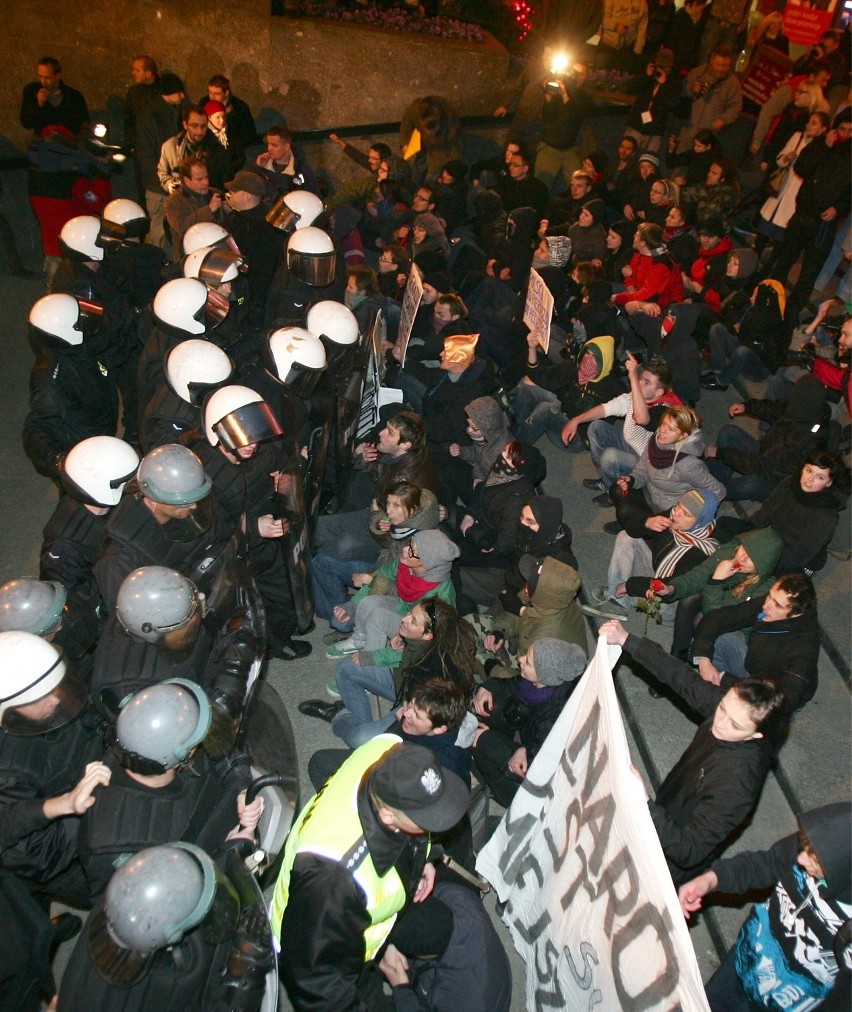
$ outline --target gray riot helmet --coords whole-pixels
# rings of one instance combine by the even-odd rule
[[[228,249],[241,257],[241,253],[237,244],[229,232],[222,226],[213,222],[199,222],[189,227],[184,235],[183,242],[183,249],[184,255],[188,255],[204,247],[214,247]]]
[[[174,393],[184,401],[195,406],[200,406],[207,394],[231,377],[234,367],[233,362],[223,350],[209,341],[202,339],[189,339],[178,344],[166,354],[163,365],[166,381]]]
[[[208,441],[213,447],[221,443],[227,450],[232,451],[282,435],[284,430],[270,407],[257,392],[248,387],[240,385],[228,385],[217,390],[208,396],[204,406],[203,414],[204,430]]]
[[[212,713],[209,701],[201,687],[195,683],[184,679],[169,679],[136,692],[121,705],[111,746],[118,759],[125,768],[142,775],[158,775],[184,764],[208,734],[212,721]]]
[[[135,570],[124,579],[119,589],[116,604],[116,617],[127,633],[135,639],[160,646],[176,661],[189,656],[196,641],[203,612],[203,599],[192,582],[176,571],[163,566],[145,566]]]
[[[191,843],[176,842],[146,849],[132,856],[116,870],[107,886],[103,902],[89,917],[85,929],[89,952],[100,975],[112,986],[125,988],[143,979],[148,972],[156,952],[162,948],[178,945],[187,933],[198,927],[208,944],[218,944],[231,937],[237,927],[241,907],[238,894],[226,876],[203,850]]]
[[[303,190],[295,190],[281,196],[266,216],[266,220],[277,229],[288,235],[297,230],[309,227],[324,212],[323,204],[320,198],[311,192]]]
[[[67,598],[67,591],[60,583],[52,581],[40,581],[29,577],[8,581],[0,587],[0,632],[15,630],[28,632],[40,637],[47,636],[57,631],[61,625],[63,612]]]
[[[87,697],[85,686],[67,667],[62,655],[55,646],[32,633],[17,631],[0,632],[0,727],[11,735],[30,736],[49,732],[68,723],[76,717],[86,705]]]
[[[159,323],[165,327],[191,335],[200,335],[218,326],[227,315],[230,306],[227,298],[210,288],[203,282],[195,278],[175,278],[164,285],[158,290],[153,303],[153,313]]]
[[[168,444],[151,450],[142,460],[136,476],[141,496],[167,508],[152,511],[164,537],[173,542],[190,542],[209,529],[212,523],[212,498],[210,494],[212,483],[207,475],[199,458],[189,448],[176,444]],[[168,507],[185,507],[178,515]]]
[[[187,255],[183,262],[183,273],[185,278],[195,278],[214,288],[226,282],[233,282],[243,273],[248,272],[248,263],[243,257],[230,249],[211,246],[201,248]]]
[[[119,503],[126,484],[135,474],[139,465],[139,455],[129,444],[114,436],[93,436],[79,442],[69,452],[60,464],[60,478],[67,493],[77,501],[100,507],[112,507]]]
[[[306,321],[306,329],[319,337],[325,349],[328,367],[334,371],[341,366],[349,357],[352,350],[357,346],[360,335],[358,321],[350,309],[341,303],[331,300],[325,300],[312,305],[307,314]]]
[[[332,239],[326,232],[313,226],[297,230],[290,238],[287,248],[287,266],[297,279],[313,287],[327,287],[335,281],[337,255]]]
[[[40,336],[45,343],[55,347],[82,345],[86,337],[95,336],[103,319],[104,309],[100,304],[78,298],[67,293],[54,293],[41,297],[32,305],[28,318],[29,324]]]
[[[143,240],[149,231],[150,219],[144,209],[136,202],[127,198],[117,198],[107,204],[102,213],[103,221],[118,225],[123,226],[127,239],[136,239]]]
[[[297,395],[304,398],[309,398],[327,364],[324,347],[318,338],[305,329],[296,327],[284,327],[275,331],[267,337],[262,350],[263,361],[268,372],[280,383]]]

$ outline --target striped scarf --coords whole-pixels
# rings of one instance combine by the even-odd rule
[[[711,536],[715,526],[715,520],[705,526],[694,528],[688,532],[682,532],[670,528],[669,533],[672,537],[672,545],[657,563],[655,569],[654,576],[659,579],[664,579],[672,576],[678,564],[690,550],[697,549],[707,556],[712,554],[719,548],[719,542]]]

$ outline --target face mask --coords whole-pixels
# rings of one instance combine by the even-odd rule
[[[433,313],[432,318],[432,323],[433,329],[436,334],[441,332],[447,325],[449,321],[446,321],[437,316],[437,314]]]
[[[351,310],[355,309],[367,298],[366,294],[353,293],[347,289],[344,296],[344,303],[347,308]]]
[[[469,434],[470,438],[472,442],[478,445],[483,445],[487,442],[485,436],[480,433],[475,435]]]
[[[537,251],[533,257],[533,267],[540,268],[549,266],[549,257],[542,257]]]

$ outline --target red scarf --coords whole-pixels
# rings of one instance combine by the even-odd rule
[[[441,584],[427,581],[412,572],[404,563],[400,561],[397,568],[396,581],[397,592],[401,600],[409,604],[413,603]]]

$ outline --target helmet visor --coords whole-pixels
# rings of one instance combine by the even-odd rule
[[[102,901],[92,912],[87,920],[85,930],[89,954],[99,973],[108,984],[114,987],[125,988],[139,981],[148,973],[155,952],[144,953],[125,948],[114,938],[110,930]]]
[[[327,367],[330,372],[338,372],[342,371],[348,362],[353,356],[355,351],[358,347],[358,343],[348,344],[341,344],[334,341],[326,335],[320,335],[319,338],[325,348]]]
[[[87,691],[83,682],[70,671],[66,671],[62,681],[41,698],[18,707],[11,707],[5,710],[2,720],[2,729],[12,735],[25,737],[43,734],[68,724],[81,713],[87,702]]]
[[[269,405],[264,401],[247,404],[236,409],[217,422],[212,427],[224,447],[230,451],[282,435],[283,430]]]
[[[79,313],[76,329],[80,330],[85,337],[91,337],[96,333],[100,327],[104,314],[104,307],[96,303],[88,301],[82,299],[78,299]]]
[[[208,494],[197,502],[181,506],[157,504],[155,516],[160,524],[161,531],[167,540],[174,543],[183,543],[193,541],[211,528],[213,516],[212,494]]]
[[[288,265],[298,279],[313,287],[325,287],[330,285],[335,281],[336,271],[337,255],[335,251],[324,253],[305,253],[294,250],[288,250]]]
[[[217,286],[227,280],[234,280],[238,273],[246,273],[248,269],[248,264],[242,256],[226,248],[212,248],[204,259],[197,278],[209,286]]]
[[[292,234],[297,228],[301,215],[286,204],[286,195],[283,195],[266,215],[267,222],[280,231],[288,235]]]
[[[306,399],[311,396],[326,367],[316,369],[294,362],[291,366],[286,376],[281,378],[280,382],[290,391],[301,398]]]
[[[225,318],[228,314],[230,304],[229,299],[208,286],[206,302],[198,310],[194,318],[203,324],[206,330],[215,329]]]
[[[102,248],[109,253],[116,250],[124,243],[127,233],[124,225],[102,219],[98,237],[95,245]]]

